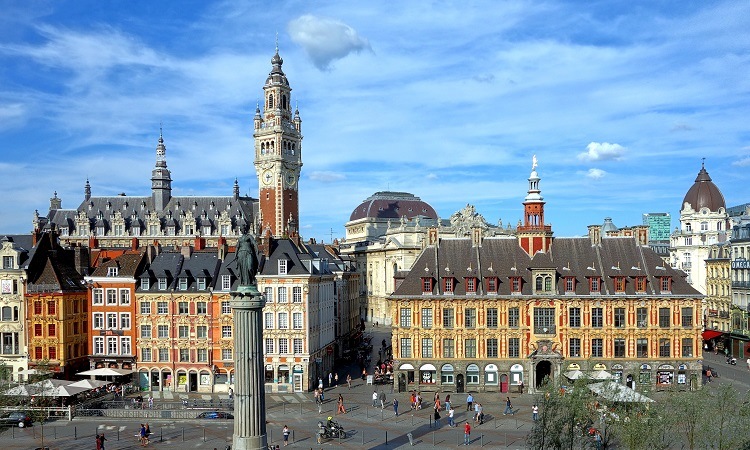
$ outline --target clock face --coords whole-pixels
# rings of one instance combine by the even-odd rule
[[[264,184],[269,185],[270,185],[273,177],[270,171],[265,171],[261,177]]]

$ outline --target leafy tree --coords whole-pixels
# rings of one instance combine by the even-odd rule
[[[566,449],[585,448],[591,444],[591,440],[587,432],[588,428],[593,425],[596,418],[596,413],[591,406],[592,398],[584,381],[578,380],[569,388],[565,387],[559,382],[545,382],[540,394],[536,398],[536,402],[540,409],[539,420],[535,422],[527,438],[527,443],[531,448],[541,450],[552,449],[561,450]]]
[[[739,448],[745,440],[745,434],[750,424],[750,404],[749,406],[750,396],[747,392],[743,397],[734,386],[727,384],[720,384],[715,388],[710,388],[710,409],[711,413],[705,415],[706,421],[706,444],[711,443],[713,447],[719,450],[729,450]]]

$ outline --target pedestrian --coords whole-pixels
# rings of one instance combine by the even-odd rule
[[[512,404],[510,398],[508,397],[506,397],[506,407],[504,412],[503,415],[511,414],[512,416],[514,413],[514,412],[512,408]]]
[[[710,368],[710,366],[706,371],[707,382],[710,383],[712,378],[713,374]]]
[[[324,389],[322,388],[319,389],[320,393],[320,397],[321,403],[324,402],[324,397],[325,393],[324,395]]]
[[[329,389],[332,386],[333,374],[332,372],[329,372],[328,377],[328,383]]]
[[[468,421],[465,423],[464,430],[464,445],[469,445],[470,441],[471,426],[470,425]]]
[[[105,443],[106,439],[103,433],[100,433],[97,438],[99,442],[99,444],[98,448],[101,450],[105,450]]]
[[[288,442],[290,431],[287,425],[284,425],[282,432],[283,436],[283,445],[286,446],[288,445]]]
[[[466,411],[471,411],[473,402],[474,400],[472,394],[469,393],[467,396],[466,403],[467,404]]]
[[[448,412],[448,423],[449,427],[455,427],[454,415],[454,411],[453,407],[451,407]]]
[[[393,407],[395,416],[398,416],[398,407],[399,403],[397,399],[395,397],[393,400]]]
[[[341,413],[342,414],[346,414],[346,410],[344,406],[344,402],[343,397],[340,393],[338,400],[338,405],[337,414]]]
[[[377,406],[378,399],[378,395],[376,391],[373,391],[372,398],[372,406],[375,407]]]
[[[320,399],[320,393],[319,389],[316,389],[314,393],[314,400],[318,408],[318,410],[319,414],[322,414],[322,402]]]
[[[532,407],[532,417],[533,421],[537,421],[538,419],[538,415],[539,409],[537,405],[535,403]]]
[[[422,397],[420,392],[417,392],[416,399],[416,409],[421,410],[422,408]]]
[[[525,386],[523,380],[519,382],[518,392],[521,394],[524,392],[524,388]]]
[[[145,423],[145,430],[146,444],[149,444],[150,442],[150,433],[151,435],[150,427],[148,423]]]
[[[481,425],[483,424],[484,415],[483,412],[483,405],[480,403],[479,402],[478,412],[477,414],[478,424]]]
[[[441,418],[438,407],[437,409],[436,407],[434,410],[434,416],[435,428],[439,428],[440,424],[440,418]]]
[[[335,373],[334,376],[334,387],[337,387],[339,378],[338,375],[338,373]]]
[[[318,382],[318,389],[321,390],[323,389],[323,381],[321,377],[319,377]]]
[[[362,381],[365,381],[367,373],[367,372],[366,368],[363,368],[362,371]]]
[[[602,448],[602,437],[600,432],[598,431],[596,431],[595,438],[595,442],[596,450],[601,450]]]
[[[381,390],[379,397],[381,408],[382,409],[384,409],[386,400],[386,396],[383,390]]]
[[[146,446],[147,437],[146,434],[146,429],[144,424],[141,424],[141,427],[139,433],[140,438],[141,446]]]
[[[233,399],[234,392],[232,388],[230,387],[228,391],[228,396],[230,401],[234,400]]]
[[[351,374],[347,374],[347,378],[346,379],[348,387],[348,389],[351,389],[351,380],[352,382]]]
[[[474,410],[473,419],[475,423],[478,423],[479,419],[480,403],[478,402],[474,402]]]
[[[150,394],[149,393],[148,404],[149,409],[153,409],[153,405],[154,401],[153,396]]]
[[[410,401],[411,405],[410,409],[412,410],[416,409],[416,395],[415,391],[412,390],[410,394]]]
[[[451,408],[450,395],[447,395],[445,399],[445,403],[444,410],[447,411]]]
[[[95,439],[96,446],[96,450],[101,450],[101,443],[100,436],[97,432]]]

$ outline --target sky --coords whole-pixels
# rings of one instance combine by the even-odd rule
[[[344,226],[354,209],[375,191],[407,191],[431,204],[443,219],[470,204],[491,223],[515,224],[521,218],[534,154],[537,159],[546,220],[557,236],[577,236],[610,216],[618,227],[640,225],[642,213],[669,212],[676,227],[682,200],[704,164],[729,206],[750,202],[750,118],[750,2],[742,1],[471,1],[356,2],[346,1],[103,1],[83,0],[28,1],[0,0],[0,223],[0,234],[31,232],[34,210],[45,216],[55,191],[65,208],[77,208],[82,201],[87,178],[94,196],[149,195],[157,141],[162,126],[174,195],[230,195],[236,177],[243,195],[258,196],[258,184],[253,163],[252,121],[277,43],[302,121],[302,173],[299,185],[301,236],[327,242],[345,236]]]

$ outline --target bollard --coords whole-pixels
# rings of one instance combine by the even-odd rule
[[[184,432],[184,426],[182,429],[182,439],[183,443],[185,441]]]
[[[74,426],[74,440],[77,440],[77,427]]]
[[[160,427],[160,442],[163,442],[163,427]]]
[[[480,447],[483,447],[484,443],[483,445],[483,436],[485,435],[481,434],[480,437]]]
[[[296,442],[295,441],[294,432],[294,430],[291,431],[292,443]]]
[[[433,431],[432,434],[433,448],[435,445],[435,431]]]
[[[203,442],[206,442],[205,427],[203,429]]]
[[[118,426],[117,433],[117,441],[120,441],[120,429]]]
[[[365,440],[364,431],[360,434],[362,434],[362,442],[363,446],[365,444]]]
[[[388,442],[388,438],[387,429],[385,432],[385,444],[387,447]]]

